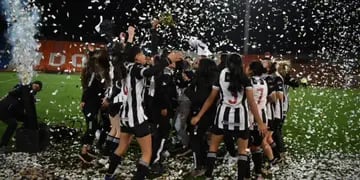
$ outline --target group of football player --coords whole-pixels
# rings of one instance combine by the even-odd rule
[[[81,105],[86,121],[87,129],[82,138],[82,147],[79,156],[84,163],[91,163],[97,156],[96,148],[109,159],[105,179],[114,179],[117,173],[115,171],[123,159],[133,139],[139,144],[141,151],[141,156],[136,165],[137,169],[133,177],[139,179],[149,178],[151,173],[160,175],[165,172],[164,159],[170,154],[180,156],[192,153],[194,168],[188,175],[195,177],[204,176],[208,179],[214,178],[213,171],[216,167],[216,160],[222,146],[228,153],[228,157],[234,159],[238,167],[237,179],[262,178],[272,166],[284,160],[285,154],[285,148],[282,129],[288,108],[288,91],[289,87],[286,82],[289,77],[287,72],[288,66],[274,62],[268,56],[261,60],[255,60],[245,66],[240,55],[236,53],[222,53],[217,62],[213,57],[199,55],[195,58],[184,56],[183,52],[176,50],[164,50],[160,55],[154,42],[151,55],[145,56],[142,49],[134,43],[135,27],[129,26],[127,33],[121,33],[119,37],[111,40],[105,49],[98,49],[88,46],[88,60],[83,70],[81,77],[83,92]],[[158,24],[153,22],[152,33],[153,39],[162,38],[156,30]],[[101,134],[95,146],[93,146],[95,135],[98,130]],[[251,159],[254,165],[252,172],[250,168]]]

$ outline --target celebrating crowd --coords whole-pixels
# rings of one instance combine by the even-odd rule
[[[282,132],[288,106],[288,91],[289,87],[286,78],[286,65],[277,64],[266,58],[262,60],[253,61],[249,66],[244,67],[241,56],[236,53],[222,53],[218,65],[211,57],[200,56],[193,60],[189,57],[185,57],[183,52],[175,50],[163,50],[162,54],[158,54],[158,41],[162,36],[156,31],[157,25],[154,21],[152,28],[152,55],[145,56],[141,48],[134,43],[135,28],[129,25],[127,33],[121,33],[120,37],[110,41],[106,49],[99,50],[89,46],[88,51],[88,59],[81,76],[83,91],[81,107],[85,117],[87,126],[86,132],[82,138],[82,148],[78,157],[85,163],[91,163],[97,156],[97,149],[102,155],[110,157],[105,179],[114,179],[116,175],[115,170],[120,165],[133,139],[139,144],[141,151],[141,156],[136,165],[137,169],[134,175],[134,179],[144,179],[155,173],[159,174],[164,173],[164,158],[173,146],[179,147],[179,154],[186,154],[192,151],[194,168],[189,174],[194,177],[203,176],[212,180],[219,148],[223,140],[229,155],[237,161],[238,172],[237,179],[263,178],[263,174],[269,171],[272,166],[284,160],[285,149]],[[95,134],[98,129],[101,133],[94,147]],[[250,171],[250,162],[251,158],[254,164],[254,170]],[[179,145],[171,143],[174,138],[178,139]],[[171,133],[173,128],[177,132],[173,138]]]

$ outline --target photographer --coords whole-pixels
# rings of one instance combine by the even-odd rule
[[[0,118],[7,126],[6,130],[2,136],[0,144],[0,151],[6,151],[9,142],[17,127],[17,121],[21,121],[24,122],[24,128],[35,129],[37,128],[36,110],[35,107],[35,100],[36,102],[35,96],[37,92],[41,91],[42,87],[42,81],[35,81],[28,85],[25,86],[21,85],[16,85],[13,90],[10,91],[4,98],[0,100]]]

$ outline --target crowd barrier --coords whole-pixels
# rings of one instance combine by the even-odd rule
[[[40,45],[39,51],[42,55],[42,57],[39,64],[36,68],[37,71],[48,72],[80,72],[85,63],[87,59],[86,52],[86,44],[81,42],[56,41],[46,40],[42,40],[44,41],[40,41],[41,47]],[[100,48],[104,47],[104,44],[94,44],[95,48]]]
[[[354,87],[359,87],[358,83],[360,78],[358,68],[343,69],[344,66],[340,64],[329,63],[325,61],[309,61],[311,60],[302,61],[298,59],[293,55],[286,55],[281,58],[286,61],[291,62],[292,69],[291,76],[298,78],[307,78],[310,84],[318,86],[343,87],[346,86]],[[86,52],[86,44],[81,42],[57,41],[47,40],[39,41],[41,45],[39,51],[42,55],[40,63],[36,68],[37,71],[55,73],[71,73],[80,72],[87,59]],[[243,61],[246,67],[251,61],[264,58],[264,55],[247,55],[243,57]],[[105,44],[98,43],[93,45],[97,48],[104,48]]]

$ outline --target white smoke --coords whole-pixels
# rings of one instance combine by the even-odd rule
[[[25,85],[30,84],[34,75],[34,66],[38,65],[40,58],[40,53],[37,51],[40,45],[34,37],[38,31],[37,26],[40,19],[40,10],[36,6],[36,5],[26,0],[3,0],[2,3],[6,18],[6,20],[9,26],[8,31],[8,41],[12,46],[12,50],[11,52],[12,58],[10,63],[15,66],[19,77],[22,84]]]

